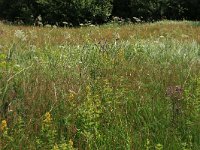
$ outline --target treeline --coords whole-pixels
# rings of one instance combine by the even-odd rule
[[[82,23],[90,22],[94,24],[98,23],[104,23],[112,19],[112,17],[116,16],[130,21],[134,16],[144,21],[151,21],[163,19],[177,19],[200,20],[200,0],[0,0],[0,20],[16,21],[20,21],[26,24],[32,24],[39,20],[42,24],[73,25],[78,25]]]

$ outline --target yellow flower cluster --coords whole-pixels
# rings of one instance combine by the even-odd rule
[[[2,132],[3,131],[7,128],[7,122],[8,121],[4,120],[1,122],[1,128],[0,126]]]
[[[59,148],[57,144],[55,144],[52,150],[59,150]]]
[[[51,115],[48,111],[45,115],[44,123],[51,123],[52,117],[51,119]]]
[[[68,98],[70,101],[74,100],[77,94],[77,93],[71,90],[69,90],[69,94]]]
[[[74,93],[70,92],[69,97],[70,100],[73,100],[75,96],[74,97]]]
[[[88,86],[86,86],[86,92],[89,93],[91,92],[91,88],[88,84]]]
[[[69,146],[72,147],[73,147],[73,142],[70,138],[69,142]]]

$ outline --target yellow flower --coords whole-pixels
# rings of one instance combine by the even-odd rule
[[[118,54],[118,58],[120,59],[124,59],[124,50],[120,50]]]
[[[48,111],[45,115],[44,123],[51,123],[52,117],[51,119],[51,115]]]
[[[1,123],[1,129],[2,131],[6,129],[7,127],[7,121],[5,120],[4,119]]]
[[[77,94],[77,93],[71,90],[69,90],[69,97],[68,95],[69,100],[74,100],[74,99]]]
[[[86,85],[86,89],[87,93],[90,93],[91,91],[91,87],[88,85],[87,87]]]
[[[104,79],[104,81],[105,85],[109,85],[109,80],[108,79]]]
[[[55,144],[53,148],[53,150],[59,150],[59,148],[57,144]]]
[[[72,147],[73,147],[73,142],[70,138],[69,142],[69,146]]]
[[[1,62],[0,63],[0,68],[3,67],[1,68],[5,68],[7,63],[5,62],[7,61],[3,61]]]
[[[69,99],[72,100],[74,99],[74,94],[72,93],[69,94]]]

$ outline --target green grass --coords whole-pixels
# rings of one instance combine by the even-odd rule
[[[2,34],[0,38],[0,104],[1,108],[0,149],[51,149],[70,150],[74,149],[125,150],[155,150],[198,150],[200,146],[200,128],[199,124],[200,118],[200,49],[198,32],[200,27],[191,25],[191,22],[176,22],[164,21],[151,24],[133,25],[107,25],[93,28],[89,27],[78,29],[54,29],[34,27],[17,27],[0,24],[0,30]],[[167,95],[167,88],[181,86],[181,96],[177,96],[177,91]],[[20,36],[15,34],[18,29],[23,31]]]

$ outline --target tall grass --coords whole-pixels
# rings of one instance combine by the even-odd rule
[[[117,26],[119,25],[107,25],[102,27],[75,29],[56,29],[24,27],[16,27],[0,25],[2,32],[0,40],[1,44],[0,59],[0,88],[1,120],[0,149],[6,149],[81,149],[139,149],[184,149],[193,149],[198,150],[200,146],[199,126],[200,112],[200,54],[199,37],[197,32],[200,28],[192,26],[187,22],[165,22],[150,24]],[[176,89],[168,95],[167,91],[171,87],[181,87],[181,95],[178,98]],[[21,33],[15,33],[19,28]]]

